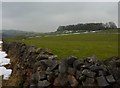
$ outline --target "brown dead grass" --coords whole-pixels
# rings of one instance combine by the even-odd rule
[[[8,52],[8,56],[10,56],[10,60],[11,64],[9,68],[12,68],[13,71],[10,78],[8,79],[10,80],[3,80],[3,86],[18,86],[18,84],[19,84],[21,80],[21,76],[20,71],[16,71],[17,60],[15,55],[11,52]]]

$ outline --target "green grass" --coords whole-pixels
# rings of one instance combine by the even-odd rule
[[[106,30],[101,30],[97,33],[120,33],[120,29],[108,29]]]
[[[99,34],[93,33],[95,34],[91,34],[87,33],[89,34],[75,34],[71,35],[55,36],[43,37],[28,39],[23,40],[25,41],[20,41],[18,42],[23,42],[27,44],[34,45],[37,47],[47,48],[51,50],[54,54],[58,55],[59,58],[63,58],[64,57],[73,55],[78,57],[81,58],[82,58],[93,55],[94,54],[98,56],[99,58],[103,59],[103,60],[113,56],[118,56],[118,35],[120,34]]]

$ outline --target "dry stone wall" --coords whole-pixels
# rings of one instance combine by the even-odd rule
[[[16,60],[13,64],[11,60],[11,68],[13,69],[12,76],[13,76],[19,71],[21,75],[19,75],[21,79],[18,85],[19,86],[20,86],[23,88],[90,88],[120,88],[120,59],[117,57],[113,57],[109,58],[105,61],[103,61],[99,60],[94,54],[93,56],[82,59],[78,58],[74,56],[67,57],[62,59],[63,60],[58,60],[57,56],[50,52],[46,49],[38,48],[33,47],[35,46],[29,46],[25,44],[21,43],[10,43],[4,42],[3,45],[3,49],[9,56],[11,58],[15,57]],[[7,83],[5,86],[7,85],[8,87]]]

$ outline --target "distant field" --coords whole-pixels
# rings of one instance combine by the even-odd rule
[[[47,48],[51,50],[54,54],[58,55],[59,59],[64,57],[72,55],[76,56],[80,58],[82,58],[93,55],[94,54],[98,56],[99,58],[104,59],[105,59],[112,56],[118,56],[118,35],[120,34],[101,34],[91,33],[93,34],[87,33],[89,34],[77,34],[69,35],[55,36],[41,37],[26,39],[19,42],[23,42],[27,44],[34,45],[38,47]]]

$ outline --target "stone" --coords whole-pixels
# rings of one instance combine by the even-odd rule
[[[41,48],[37,48],[36,51],[37,55],[38,54],[43,50]]]
[[[76,87],[78,85],[78,81],[76,79],[73,75],[68,75],[68,80],[71,86],[72,87]]]
[[[100,69],[98,74],[99,76],[103,76],[107,75],[106,72],[105,72],[101,70]]]
[[[95,65],[92,65],[88,68],[93,71],[97,71],[101,69],[100,67]]]
[[[82,74],[83,74],[89,77],[95,77],[96,73],[90,70],[86,69],[85,68],[82,72]]]
[[[76,74],[75,73],[75,69],[71,67],[68,67],[68,71],[67,72],[72,75]]]
[[[38,87],[46,87],[50,86],[50,82],[46,81],[48,80],[44,80],[42,81],[38,81]]]
[[[59,72],[62,73],[66,73],[68,68],[68,66],[66,62],[66,60],[62,60],[59,64]]]
[[[60,73],[58,76],[60,81],[60,85],[63,87],[65,87],[69,86],[68,75],[66,73],[62,74],[64,73]]]
[[[41,54],[48,55],[53,55],[53,53],[48,50],[50,49],[42,49],[42,50]]]
[[[111,83],[114,83],[115,81],[114,77],[112,76],[114,75],[109,75],[107,76],[106,77],[107,81]]]
[[[47,75],[51,73],[51,71],[50,67],[48,67],[45,72],[46,75],[47,73]]]
[[[40,60],[43,61],[48,67],[52,66],[52,65],[54,61],[52,60]]]
[[[30,84],[30,88],[37,88],[37,85],[35,84]]]
[[[92,56],[87,58],[90,63],[97,63],[99,59],[98,58],[96,55],[92,55]]]
[[[73,63],[73,68],[79,70],[81,69],[81,65],[85,64],[84,63],[78,59],[79,60],[75,60]]]
[[[57,68],[55,71],[54,69],[55,75],[56,76],[60,75],[59,74],[59,72]]]
[[[120,85],[116,83],[114,84],[113,84],[112,88],[120,88]]]
[[[101,77],[96,77],[96,78],[98,85],[98,86],[102,87],[109,86],[109,84],[106,80],[104,76],[99,76]]]
[[[83,75],[79,77],[80,82],[81,81],[85,81],[86,77],[87,76]]]
[[[60,87],[60,81],[59,77],[56,77],[53,84],[55,87]]]
[[[116,80],[116,83],[120,85],[120,78]]]
[[[82,76],[82,72],[78,70],[76,72],[76,79],[79,79],[80,76]]]
[[[67,74],[59,74],[58,77],[55,78],[53,85],[56,87],[66,87],[70,86],[69,83]]]
[[[86,78],[86,80],[82,82],[83,86],[95,86],[95,79],[93,78]]]
[[[87,69],[89,68],[91,64],[89,63],[85,63],[85,64],[81,66],[82,67],[80,68]]]
[[[35,81],[39,80],[38,76],[39,76],[37,72],[33,73],[33,74],[31,78],[31,80],[35,80]]]
[[[32,83],[36,83],[37,79],[38,81],[38,77],[37,73],[33,73],[31,77],[31,81]]]
[[[30,49],[28,50],[30,53],[34,53],[36,50],[34,49],[36,48],[32,46],[28,48]]]
[[[52,72],[48,75],[47,76],[47,80],[51,83],[53,83],[55,78],[55,74],[56,73]]]
[[[47,78],[45,72],[38,72],[38,80],[43,80]]]
[[[27,46],[22,46],[21,50],[21,54],[22,53],[25,51],[26,47]]]
[[[35,63],[33,69],[34,67],[33,71],[34,69],[34,72],[39,71],[45,71],[47,68],[46,64],[44,62],[40,61],[39,61]]]
[[[117,60],[116,63],[116,67],[120,67],[120,60]]]
[[[120,68],[116,67],[117,68],[113,68],[111,69],[111,73],[115,78],[116,80],[120,79]]]
[[[115,57],[111,57],[109,58],[104,62],[108,62],[106,63],[113,67],[120,67],[120,59],[119,58],[114,56]]]
[[[58,62],[57,60],[40,60],[45,63],[47,67],[50,67],[48,68],[52,71],[57,68],[58,68],[59,63]]]
[[[50,67],[51,72],[52,71],[56,69],[58,69],[59,63],[57,60],[53,60],[55,61],[52,61],[52,65]]]
[[[105,72],[108,72],[107,66],[103,64],[101,66],[100,64],[100,68]]]
[[[38,61],[48,59],[50,57],[48,55],[40,54],[36,57],[37,62]]]
[[[78,58],[74,56],[71,56],[67,58],[67,62],[68,66],[73,67],[73,62]]]
[[[50,57],[49,55],[49,60],[56,60],[58,56],[56,55],[51,55]]]
[[[37,71],[41,72],[39,71],[45,71],[46,69],[45,65],[42,66],[41,64],[41,66],[37,68]]]

